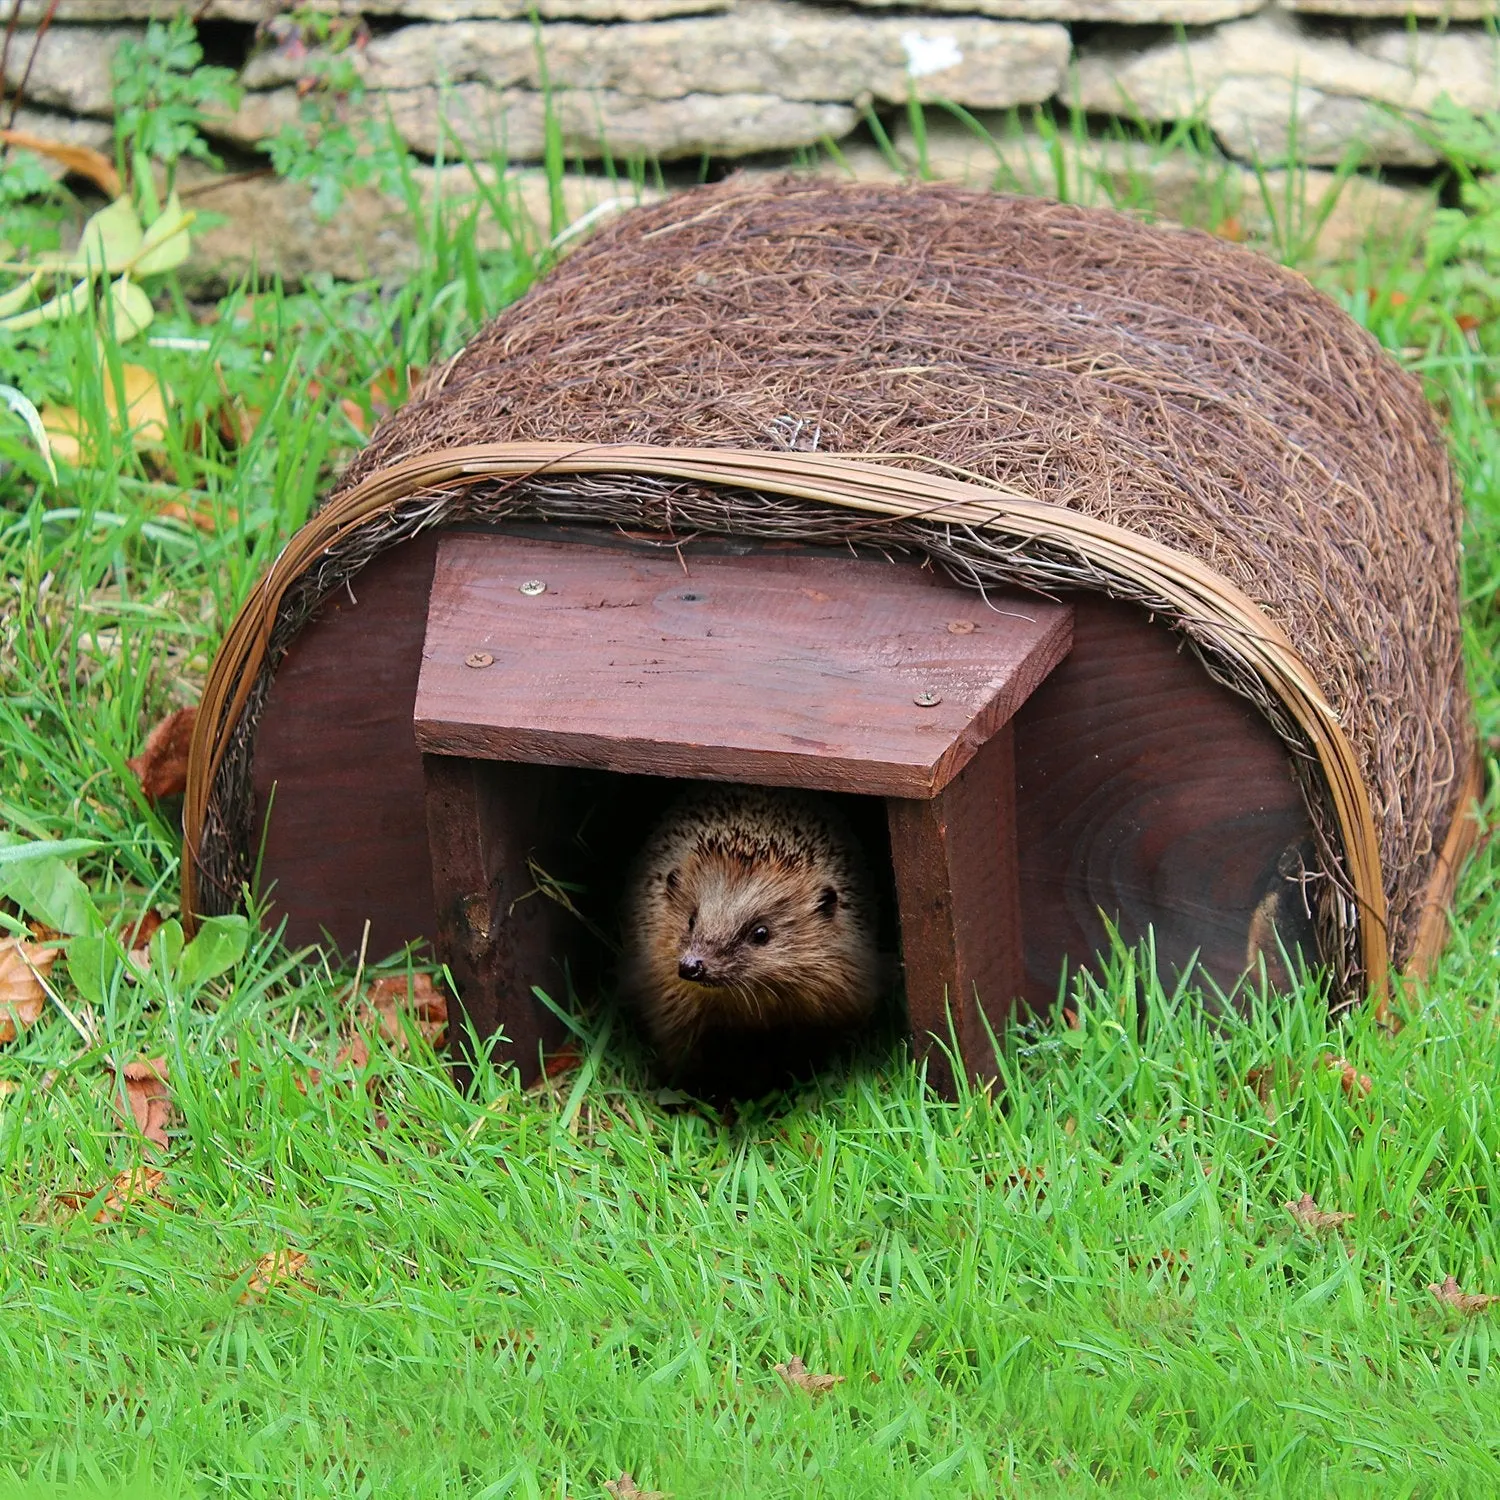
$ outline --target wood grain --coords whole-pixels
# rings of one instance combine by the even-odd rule
[[[956,1096],[956,1078],[947,1048],[953,1044],[970,1078],[983,1083],[997,1074],[985,1020],[998,1039],[1022,986],[1023,962],[1015,812],[1015,771],[1011,729],[1007,725],[982,748],[961,774],[934,799],[891,799],[887,802],[893,872],[897,894],[908,1014],[914,1054],[926,1060],[929,1085],[947,1098]]]
[[[433,907],[421,759],[412,733],[411,722],[437,538],[421,537],[379,557],[321,607],[296,638],[276,674],[257,730],[252,766],[257,831],[264,829],[261,885],[273,893],[272,922],[285,917],[289,946],[327,941],[349,958],[359,951],[365,920],[370,919],[369,958],[382,957],[433,933]]]
[[[1132,944],[1153,930],[1159,968],[1168,981],[1195,959],[1202,974],[1228,991],[1262,954],[1274,979],[1287,979],[1268,920],[1286,947],[1316,958],[1315,935],[1296,876],[1313,832],[1283,744],[1253,706],[1211,680],[1199,661],[1141,609],[1095,596],[1075,596],[1075,648],[1015,718],[1022,918],[1026,941],[1026,996],[1031,1006],[1046,1009],[1055,1002],[1064,962],[1074,969],[1109,948],[1106,916]]]
[[[491,763],[429,755],[423,761],[438,954],[448,966],[458,989],[461,1016],[452,1036],[460,1054],[471,1038],[505,1033],[495,1055],[516,1064],[524,1087],[540,1076],[543,1054],[560,1048],[566,1034],[561,1022],[532,992],[536,985],[560,1002],[566,998],[565,958],[582,936],[573,918],[539,889],[539,871],[562,879],[558,773],[545,767]]]
[[[826,555],[695,556],[686,575],[675,553],[636,554],[526,538],[455,534],[440,543],[415,713],[417,741],[426,752],[886,796],[931,796],[951,781],[1069,649],[1069,607],[1017,594],[958,594],[915,567]],[[541,581],[546,591],[530,598],[519,585]]]

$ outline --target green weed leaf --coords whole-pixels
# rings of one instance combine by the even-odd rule
[[[191,990],[229,970],[240,960],[248,947],[249,927],[246,917],[238,915],[208,917],[201,922],[198,933],[182,952],[180,963],[180,979],[184,990]]]
[[[27,916],[65,934],[98,933],[104,925],[87,887],[66,862],[66,855],[88,841],[26,844],[13,835],[0,834],[0,895],[14,902]]]
[[[154,973],[163,974],[174,972],[183,953],[184,943],[184,933],[179,921],[172,919],[164,923],[151,938],[149,946],[150,966]]]
[[[74,938],[68,946],[65,959],[69,977],[78,993],[89,1003],[102,1005],[116,970],[124,963],[124,957],[117,943],[107,935],[81,935]]]

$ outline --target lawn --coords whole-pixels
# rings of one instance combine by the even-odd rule
[[[113,966],[81,993],[60,960],[42,1016],[0,1051],[0,1474],[16,1494],[566,1497],[662,1492],[677,1497],[1314,1494],[1489,1495],[1500,1492],[1500,1315],[1465,1299],[1499,1291],[1500,861],[1489,849],[1464,874],[1450,949],[1431,983],[1402,991],[1391,1028],[1366,1011],[1332,1023],[1316,979],[1211,1029],[1189,990],[1164,994],[1131,952],[1077,982],[1072,1018],[1010,1034],[1000,1090],[947,1105],[930,1098],[903,1052],[881,1048],[801,1092],[741,1108],[731,1121],[650,1085],[638,1056],[590,1010],[579,1021],[581,1066],[530,1094],[490,1067],[463,1096],[414,1026],[349,1051],[358,976],[258,936],[226,972],[192,980],[161,937],[145,974]],[[0,345],[0,381],[82,414],[82,461],[52,481],[21,421],[0,424],[0,822],[18,840],[60,840],[103,919],[119,930],[177,900],[177,806],[148,803],[126,762],[161,717],[191,701],[231,612],[407,379],[524,289],[546,258],[526,243],[490,253],[432,219],[424,274],[404,287],[263,288],[192,306],[163,279],[150,331],[121,346],[75,319]],[[1482,735],[1500,732],[1500,432],[1493,409],[1500,331],[1486,251],[1495,215],[1474,197],[1431,247],[1398,247],[1310,272],[1426,380],[1448,423],[1470,509],[1465,608]],[[124,362],[146,369],[164,405],[159,439],[141,452],[109,430],[104,371]],[[162,1150],[147,1144],[120,1104],[125,1065],[159,1058],[172,1108]],[[784,1378],[793,1359],[835,1382]]]

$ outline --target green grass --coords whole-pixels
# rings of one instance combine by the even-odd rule
[[[1,1053],[0,1252],[0,1478],[21,1494],[592,1497],[622,1472],[677,1497],[1326,1494],[1489,1495],[1500,1491],[1500,1358],[1494,1316],[1451,1313],[1426,1288],[1452,1274],[1467,1291],[1499,1291],[1500,862],[1487,850],[1465,875],[1454,941],[1433,984],[1404,1001],[1395,1036],[1364,1014],[1331,1026],[1315,983],[1214,1031],[1188,995],[1162,994],[1127,953],[1079,990],[1078,1022],[1012,1035],[1000,1098],[936,1103],[903,1055],[882,1053],[726,1123],[649,1088],[634,1053],[585,1023],[586,1065],[554,1094],[528,1095],[483,1067],[472,1097],[456,1094],[430,1051],[377,1046],[365,1072],[332,1066],[351,977],[263,940],[195,1003],[117,976],[85,1043],[55,1007]],[[100,459],[51,487],[19,421],[0,426],[0,822],[30,837],[96,839],[78,866],[102,907],[125,918],[175,901],[178,853],[172,809],[148,806],[124,765],[156,718],[193,697],[223,624],[359,439],[340,401],[368,407],[374,377],[446,355],[536,273],[525,247],[487,255],[433,218],[422,276],[403,288],[339,287],[228,298],[204,326],[169,302],[150,334],[207,340],[207,349],[129,347],[175,394],[165,451],[146,460],[108,442],[92,335],[61,326],[44,346],[0,347],[0,380],[95,415]],[[1495,329],[1458,327],[1450,283],[1400,254],[1331,269],[1327,285],[1426,377],[1448,420],[1470,505],[1466,616],[1483,733],[1500,732],[1500,438],[1493,413]],[[177,1109],[161,1198],[94,1222],[110,1179],[152,1155],[114,1113],[112,1062],[166,1056]],[[286,1248],[307,1254],[306,1281],[242,1301],[259,1257]],[[773,1368],[795,1355],[844,1381],[817,1399],[785,1387]],[[248,444],[223,441],[214,418],[226,388],[261,417]],[[1301,1228],[1284,1206],[1305,1194],[1354,1219],[1323,1234]],[[211,530],[159,514],[186,493]],[[1350,1091],[1337,1057],[1371,1079]],[[1144,991],[1147,1029],[1124,1023]]]

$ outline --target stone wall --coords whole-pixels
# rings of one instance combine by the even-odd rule
[[[939,106],[956,105],[1014,147],[1019,109],[1046,105],[1155,125],[1201,119],[1228,160],[1274,169],[1290,159],[1331,166],[1357,151],[1364,167],[1429,168],[1439,159],[1425,127],[1442,95],[1472,109],[1500,109],[1500,0],[856,0],[836,5],[767,0],[357,0],[321,0],[316,9],[345,18],[343,62],[360,84],[337,108],[392,122],[403,142],[421,157],[465,155],[523,163],[540,158],[549,107],[570,158],[585,161],[643,159],[695,171],[703,160],[761,163],[792,151],[823,152],[852,173],[890,171],[890,152],[875,152],[866,122],[872,112],[899,131],[910,96],[928,104],[944,161],[981,138]],[[61,0],[34,57],[25,25],[12,40],[5,68],[8,90],[25,81],[27,129],[77,139],[108,138],[111,56],[161,0]],[[239,68],[244,102],[212,122],[211,132],[230,151],[250,152],[297,118],[325,60],[309,42],[308,15],[265,0],[208,0],[194,11],[209,23],[212,50]],[[993,178],[1001,153],[992,146],[966,167]],[[21,20],[35,24],[47,0],[22,0]],[[921,154],[909,135],[897,147]]]

